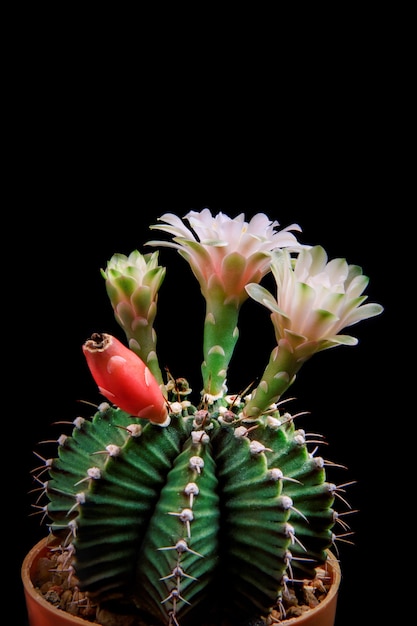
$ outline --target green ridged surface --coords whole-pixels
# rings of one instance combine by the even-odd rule
[[[165,616],[175,607],[176,613],[180,618],[192,608],[210,596],[212,582],[218,563],[218,555],[220,520],[219,499],[215,464],[211,454],[211,445],[207,444],[194,445],[189,438],[182,452],[177,458],[174,466],[168,475],[167,482],[162,491],[144,541],[142,557],[138,570],[137,589],[142,590],[137,600],[138,604],[154,614],[157,606]],[[197,485],[199,493],[193,497],[192,506],[193,519],[188,526],[176,515],[190,507],[190,497],[185,494],[185,486],[191,483]],[[196,455],[205,463],[199,473],[190,467],[190,459]],[[180,553],[174,548],[179,540],[185,540],[188,550]],[[176,567],[180,567],[185,574],[171,576]],[[181,598],[174,600],[171,593],[176,588]]]
[[[255,433],[271,451],[267,453],[268,467],[273,468],[279,468],[284,476],[282,483],[282,493],[291,498],[293,504],[288,521],[294,529],[297,540],[293,541],[289,549],[293,555],[292,570],[295,578],[313,577],[316,567],[324,563],[326,559],[326,551],[332,543],[332,534],[331,529],[334,524],[333,512],[331,508],[334,502],[334,494],[326,480],[326,474],[323,464],[318,462],[309,454],[305,441],[305,432],[296,429],[292,419],[277,428],[258,428]]]
[[[314,575],[314,568],[324,563],[327,549],[332,545],[334,486],[327,482],[323,462],[309,455],[303,431],[296,431],[292,420],[272,428],[260,418],[243,437],[234,429],[242,424],[237,418],[232,424],[222,423],[215,409],[200,427],[194,421],[194,415],[172,416],[170,426],[163,428],[133,418],[122,411],[103,404],[91,420],[78,420],[70,437],[60,439],[58,456],[49,469],[50,479],[47,483],[48,507],[52,531],[75,545],[75,569],[81,588],[88,591],[94,601],[127,598],[156,624],[193,626],[209,614],[220,621],[226,615],[238,624],[251,615],[266,615],[282,591],[283,576],[305,577]],[[132,422],[143,425],[142,435],[133,438],[126,429]],[[184,490],[188,483],[196,483],[200,492],[191,499]],[[200,472],[189,467],[193,455],[205,462]],[[85,479],[90,467],[100,468],[100,479]],[[189,527],[179,516],[187,507],[193,511]],[[119,455],[112,457],[105,451],[109,443],[120,447]],[[262,442],[266,449],[259,453],[251,453],[252,441]],[[271,470],[281,470],[284,478],[277,480]],[[185,541],[186,551],[179,552],[177,541]],[[191,431],[201,428],[197,435]]]
[[[181,436],[186,436],[178,420],[174,427],[163,428],[147,423],[139,437],[131,437],[125,429],[132,423],[132,418],[123,412],[111,410],[96,413],[92,422],[85,422],[80,430],[74,429],[73,439],[59,449],[59,459],[55,462],[49,487],[51,495],[55,490],[68,493],[67,504],[74,505],[74,495],[83,491],[85,499],[77,516],[78,529],[73,542],[76,550],[75,568],[82,588],[88,589],[93,599],[121,597],[133,582],[136,562],[132,555],[139,559],[142,541],[168,473],[179,453]],[[50,516],[55,516],[57,530],[65,519],[65,512],[59,510],[64,500],[60,497],[48,506]],[[93,466],[100,467],[102,474],[99,480],[91,480],[75,485],[87,475],[87,470]],[[110,443],[122,446],[117,458],[102,453]],[[81,468],[76,472],[67,472],[67,466]],[[69,457],[72,457],[72,463],[68,464]]]
[[[220,430],[214,441],[221,493],[224,568],[222,574],[227,593],[234,601],[234,610],[244,614],[257,609],[264,610],[275,602],[285,567],[283,559],[289,543],[285,530],[289,513],[282,506],[280,497],[281,483],[268,478],[268,467],[265,453],[251,455],[249,448],[249,438],[236,438],[232,428]]]

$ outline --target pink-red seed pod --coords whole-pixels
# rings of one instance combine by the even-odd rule
[[[131,350],[110,334],[102,333],[95,333],[86,341],[82,347],[90,371],[102,394],[112,403],[133,416],[148,419],[152,422],[159,424],[165,424],[168,419],[167,404],[157,381],[145,363]]]

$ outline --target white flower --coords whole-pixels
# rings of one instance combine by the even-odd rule
[[[380,314],[383,310],[382,305],[371,303],[363,304],[367,298],[363,293],[369,282],[368,277],[362,274],[362,269],[356,265],[348,265],[345,259],[339,258],[329,261],[325,251],[321,245],[299,251],[297,259],[292,259],[287,250],[272,252],[271,269],[277,285],[277,295],[276,299],[265,289],[259,285],[247,285],[247,292],[256,300],[270,309],[277,340],[287,339],[295,349],[310,341],[313,351],[322,350],[339,344],[356,345],[358,340],[352,336],[339,334],[343,329],[363,320]]]
[[[247,223],[243,213],[234,219],[220,212],[214,217],[209,209],[205,208],[201,212],[191,211],[185,216],[193,230],[188,229],[178,216],[168,213],[159,218],[166,224],[149,226],[153,229],[158,229],[174,235],[172,241],[149,241],[146,245],[174,247],[188,261],[200,285],[203,294],[208,300],[211,291],[221,289],[227,301],[235,300],[240,305],[247,297],[245,285],[250,282],[258,282],[270,269],[270,252],[275,249],[287,247],[298,251],[301,247],[294,234],[289,231],[302,231],[298,224],[293,224],[279,231],[275,230],[279,223],[271,220],[263,213],[257,214]]]

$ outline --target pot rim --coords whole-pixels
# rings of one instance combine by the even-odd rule
[[[59,611],[70,623],[78,626],[85,626],[92,623],[80,617],[59,609],[44,599],[42,595],[36,591],[31,578],[36,560],[49,545],[53,546],[56,542],[52,536],[46,536],[36,543],[27,553],[22,563],[21,570],[21,577],[23,584],[25,593],[29,596],[31,600],[40,606],[45,611],[52,613]],[[96,624],[95,626],[100,626]]]
[[[24,559],[21,568],[21,576],[25,592],[37,603],[46,610],[51,611],[58,611],[59,609],[47,601],[36,590],[32,581],[31,576],[36,558],[50,545],[56,544],[56,539],[52,536],[46,536],[39,541],[29,550]],[[326,597],[313,609],[315,616],[319,617],[327,608],[332,602],[336,602],[341,580],[341,569],[339,561],[334,553],[328,549],[328,559],[326,565],[330,567],[332,575],[332,581]],[[311,612],[310,610],[301,615],[290,618],[279,623],[283,626],[302,626],[307,623],[309,617],[311,617]],[[73,615],[61,610],[62,613],[71,620],[71,624],[85,626],[92,623],[81,617]]]
[[[287,619],[281,622],[282,626],[302,626],[307,623],[311,617],[311,612],[314,611],[314,617],[318,618],[327,610],[329,605],[333,603],[335,604],[335,611],[336,609],[336,603],[342,576],[341,575],[341,569],[339,561],[336,556],[331,550],[327,550],[328,558],[324,567],[330,567],[332,575],[332,581],[327,594],[325,598],[313,609],[306,611],[304,614]]]

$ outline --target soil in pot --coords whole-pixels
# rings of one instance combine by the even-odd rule
[[[22,567],[22,576],[30,626],[86,626],[90,624],[99,624],[103,626],[155,626],[137,615],[116,613],[111,610],[98,612],[86,595],[79,590],[75,576],[68,576],[68,567],[71,556],[60,549],[48,538],[44,538],[33,547],[24,560]],[[293,589],[289,584],[284,606],[275,608],[270,615],[240,626],[273,626],[278,623],[284,626],[334,626],[338,591],[341,579],[340,567],[335,556],[331,552],[327,569],[320,570],[317,578]],[[229,622],[215,623],[208,621],[204,626],[232,626]]]

